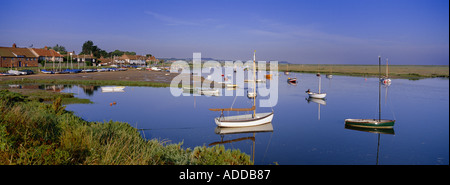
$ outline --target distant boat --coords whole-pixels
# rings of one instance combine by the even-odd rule
[[[257,78],[256,83],[266,83],[266,80],[264,79],[258,79]],[[244,82],[249,83],[254,82],[254,80],[244,80]]]
[[[247,97],[250,98],[254,98],[258,95],[257,94],[254,90],[253,92],[253,89],[249,89],[247,92]]]
[[[48,74],[54,74],[54,72],[52,71],[50,71],[42,69],[41,72],[41,73]]]
[[[27,73],[26,72],[22,72],[17,70],[8,70],[8,73],[14,75],[26,75]]]
[[[203,95],[212,96],[219,96],[220,94],[219,89],[200,89],[198,90],[199,94]]]
[[[236,84],[226,84],[226,87],[229,88],[236,88],[239,86]]]
[[[102,92],[125,92],[124,90],[125,86],[103,86],[105,87],[101,87]]]
[[[311,98],[315,98],[322,99],[326,97],[326,93],[321,93],[321,77],[320,73],[317,73],[316,76],[318,77],[319,81],[319,89],[318,93],[312,92],[308,89],[306,92],[309,96]]]
[[[381,101],[380,103],[381,95],[381,85],[379,82],[379,100],[378,98],[379,106],[379,118],[377,119],[345,119],[345,124],[354,127],[373,128],[388,129],[392,129],[395,123],[395,120],[391,120],[381,119]],[[380,69],[381,62],[381,58],[379,55],[379,79],[381,79],[381,67]]]
[[[290,85],[291,84],[296,85],[297,83],[297,78],[288,78],[287,81]]]
[[[331,70],[330,74],[326,74],[326,78],[328,79],[332,79],[333,75],[331,74],[332,72],[332,67]]]
[[[286,70],[284,73],[285,75],[289,75],[288,64],[286,64],[287,69]]]
[[[380,83],[381,82],[386,85],[390,85],[391,84],[391,80],[388,76],[389,72],[388,67],[388,59],[386,59],[386,76],[380,79]]]
[[[345,124],[348,125],[355,127],[372,128],[391,128],[394,126],[395,120],[374,119],[373,119],[345,119]]]
[[[222,127],[244,127],[261,125],[267,123],[271,122],[273,118],[273,112],[261,113],[256,113],[256,104],[255,97],[253,97],[253,106],[250,108],[212,108],[208,110],[215,111],[220,111],[221,113],[222,114],[214,119],[217,126]],[[223,112],[225,111],[253,111],[253,114],[249,114],[233,116],[224,116]],[[256,70],[253,70],[253,76],[254,80],[253,85],[254,83],[253,93],[256,94]],[[256,69],[256,65],[255,61],[256,59],[255,54],[256,50],[254,54],[253,69]]]

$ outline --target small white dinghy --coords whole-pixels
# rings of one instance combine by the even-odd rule
[[[101,87],[102,92],[125,92],[124,90],[125,86],[103,86],[105,87]]]
[[[220,96],[220,94],[219,89],[201,89],[197,91],[202,95],[211,96]]]
[[[306,92],[309,96],[311,98],[324,99],[326,97],[326,93],[321,93],[321,78],[320,73],[317,73],[316,75],[319,79],[319,89],[318,93],[311,92],[309,89]]]
[[[223,116],[223,112],[220,117],[215,118],[214,121],[215,121],[217,126],[222,127],[248,127],[265,124],[266,123],[272,122],[273,116],[273,112],[267,112],[265,113],[248,114],[233,116]],[[222,110],[225,111],[239,111],[237,110]],[[232,109],[234,108],[229,108]],[[212,110],[214,109],[209,109]]]
[[[222,127],[247,127],[260,125],[271,122],[273,118],[273,112],[269,112],[265,113],[257,113],[254,118],[252,114],[239,115],[233,116],[219,117],[215,118],[215,122],[217,126]]]
[[[307,92],[307,94],[308,94],[310,98],[323,99],[326,97],[326,93],[321,93]]]
[[[217,126],[222,127],[245,127],[261,125],[267,123],[272,122],[274,112],[256,113],[256,106],[255,102],[256,92],[256,70],[253,70],[253,93],[251,93],[253,101],[253,106],[250,108],[212,108],[208,110],[215,111],[220,111],[222,114],[214,119]],[[224,116],[223,111],[253,111],[253,114],[238,115],[234,116]],[[253,69],[256,69],[256,65],[255,62],[256,58],[254,52],[253,63]]]

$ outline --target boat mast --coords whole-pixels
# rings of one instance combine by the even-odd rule
[[[378,99],[379,105],[379,122],[381,119],[381,101],[380,103],[381,95],[381,81],[380,83],[381,75],[381,67],[380,69],[381,61],[381,56],[377,57],[379,58],[379,82],[378,80],[379,86],[379,101]]]
[[[389,72],[388,69],[388,59],[386,59],[386,80],[388,77]]]
[[[320,75],[318,76],[319,80],[319,92],[318,92],[320,95],[321,91],[321,76]]]
[[[256,113],[256,109],[255,104],[256,106],[255,96],[256,98],[256,61],[255,63],[256,57],[255,58],[256,53],[256,49],[254,52],[253,63],[253,82],[254,86],[253,91],[254,94],[253,99],[253,106],[255,107],[254,111],[253,109],[253,117],[255,117]]]

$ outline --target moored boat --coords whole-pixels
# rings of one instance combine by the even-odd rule
[[[124,92],[124,90],[125,86],[103,86],[105,87],[101,87],[102,92]]]
[[[370,128],[390,129],[392,129],[395,123],[395,120],[383,119],[381,119],[381,87],[379,83],[379,96],[378,100],[379,106],[378,104],[379,110],[378,109],[379,116],[378,114],[378,119],[345,119],[345,124],[351,126],[355,127]],[[380,69],[381,62],[381,58],[379,55],[379,80],[381,80],[381,67]]]
[[[320,73],[317,73],[316,76],[318,77],[319,81],[319,89],[318,93],[312,92],[308,89],[306,92],[310,98],[314,98],[323,99],[326,97],[326,93],[321,93],[321,77]]]
[[[288,83],[296,85],[294,84],[297,84],[297,78],[288,78],[287,81]]]
[[[273,118],[273,112],[270,112],[266,113],[256,113],[254,118],[252,114],[239,115],[233,116],[219,117],[215,118],[215,122],[217,126],[222,127],[244,127],[255,126],[271,122]]]
[[[260,113],[256,113],[256,104],[255,100],[256,94],[256,72],[257,71],[253,70],[253,97],[253,106],[250,108],[212,108],[208,110],[213,111],[220,111],[222,114],[214,119],[217,126],[222,127],[244,127],[255,126],[265,124],[271,122],[273,118],[273,112]],[[223,111],[253,111],[253,114],[238,115],[234,116],[224,116]],[[256,57],[254,52],[253,69],[256,69],[256,65],[255,63]]]
[[[42,69],[40,72],[46,74],[54,74],[54,72],[52,71],[50,71]]]
[[[378,128],[382,129],[383,128],[389,129],[393,127],[394,126],[395,120],[379,119],[345,119],[345,124],[348,125],[355,127],[370,128]]]
[[[311,99],[312,98],[323,99],[326,97],[326,93],[321,93],[307,92],[307,93]]]

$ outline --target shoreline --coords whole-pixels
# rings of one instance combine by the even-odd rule
[[[172,80],[181,74],[158,71],[149,71],[130,69],[126,71],[106,72],[80,73],[72,74],[44,74],[40,73],[31,75],[11,76],[0,76],[0,84],[24,84],[29,83],[52,84],[66,84],[89,85],[113,85],[136,86],[169,87]],[[278,69],[279,72],[287,71],[295,73],[317,73],[337,75],[348,76],[373,77],[378,77],[378,65],[335,65],[325,64],[321,65],[311,64],[279,64]],[[389,67],[389,77],[395,79],[409,79],[414,80],[428,78],[449,78],[449,66],[415,66],[409,65],[405,66],[393,65]],[[386,70],[385,66],[381,66],[382,76]],[[192,83],[192,75],[187,75],[182,78],[190,78]],[[202,84],[205,79],[201,78]],[[266,69],[271,70],[268,66]]]
[[[94,122],[86,121],[72,112],[64,109],[61,96],[55,99],[50,103],[45,103],[32,99],[20,92],[12,92],[8,90],[0,90],[0,111],[2,109],[0,129],[2,151],[1,149],[0,165],[253,165],[249,155],[235,149],[226,149],[223,145],[210,147],[202,146],[197,146],[192,149],[182,147],[183,143],[172,143],[154,138],[149,140],[142,137],[140,131],[126,122],[112,121]]]
[[[379,73],[378,65],[358,65],[336,64],[278,64],[278,71],[284,71],[304,73],[319,73],[337,75],[351,76],[372,77],[378,77]],[[436,77],[449,78],[449,65],[389,65],[388,69],[390,78],[409,79],[436,78]],[[386,65],[380,66],[382,76],[386,75]]]

